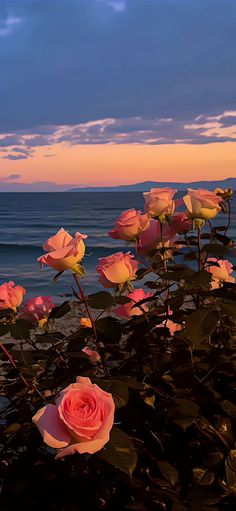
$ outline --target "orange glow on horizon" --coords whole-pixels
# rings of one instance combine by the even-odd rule
[[[18,173],[22,176],[19,182],[29,183],[36,181],[52,181],[59,184],[70,184],[82,186],[92,185],[97,186],[110,185],[129,184],[148,180],[165,181],[184,181],[223,179],[227,177],[236,177],[236,142],[222,142],[201,145],[185,144],[148,145],[135,144],[77,145],[64,145],[60,144],[51,146],[37,148],[33,157],[24,160],[12,161],[6,159],[2,160],[0,179],[6,179],[9,174]],[[45,158],[45,154],[55,153],[55,157]]]

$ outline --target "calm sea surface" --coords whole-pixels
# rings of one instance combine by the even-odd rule
[[[115,220],[123,210],[133,207],[143,209],[143,198],[141,193],[134,192],[118,193],[107,193],[0,193],[0,284],[7,280],[14,280],[16,284],[21,284],[27,288],[27,296],[46,294],[58,295],[71,292],[72,276],[68,271],[59,281],[52,285],[51,282],[55,272],[47,267],[41,272],[36,259],[43,253],[42,246],[43,242],[50,236],[56,233],[59,228],[63,227],[73,235],[77,230],[88,235],[86,242],[86,255],[84,259],[84,265],[88,275],[84,281],[84,286],[88,293],[100,288],[97,282],[97,276],[95,269],[98,258],[124,248],[124,242],[117,240],[113,240],[106,234],[113,226]],[[234,209],[231,236],[236,237],[236,200],[234,200]],[[225,225],[224,218],[217,218],[217,224]]]

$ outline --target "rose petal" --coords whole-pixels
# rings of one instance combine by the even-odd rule
[[[93,385],[90,379],[91,378],[85,377],[80,376],[76,378],[76,383],[78,383],[91,386],[92,385]]]
[[[49,446],[55,448],[59,448],[67,446],[71,442],[71,437],[65,427],[59,416],[58,411],[56,405],[48,404],[42,408],[33,416],[32,420],[39,430],[42,436],[45,443]]]
[[[110,432],[112,428],[114,422],[114,418],[115,408],[114,402],[110,394],[106,392],[107,396],[107,399],[104,404],[106,408],[107,414],[106,419],[100,429],[94,437],[93,440],[86,441],[82,441],[78,443],[72,444],[64,449],[60,450],[56,456],[56,459],[59,459],[65,456],[73,454],[76,452],[83,453],[87,453],[92,454],[102,449],[103,446],[109,441],[110,437]],[[104,397],[104,391],[96,386],[99,393]],[[88,379],[90,382],[89,378],[79,377],[79,379]]]

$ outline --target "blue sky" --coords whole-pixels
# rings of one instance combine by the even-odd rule
[[[195,144],[235,141],[236,134],[236,0],[14,0],[0,0],[0,134],[1,157],[12,162],[33,157],[35,149],[42,147],[53,148],[55,143],[78,144],[106,144],[110,143],[171,144],[185,142]],[[54,157],[54,151],[46,152],[45,156]],[[19,174],[16,166],[14,174]]]

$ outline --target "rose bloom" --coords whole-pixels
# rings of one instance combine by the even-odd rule
[[[9,309],[17,310],[15,309],[22,304],[23,297],[26,293],[26,291],[24,287],[20,286],[15,286],[14,281],[10,281],[5,283],[0,286],[0,310]]]
[[[100,275],[99,282],[106,288],[115,287],[120,284],[124,284],[135,279],[136,277],[136,273],[138,268],[138,264],[134,257],[130,252],[126,253],[119,252],[106,257],[104,257],[99,259],[99,264],[96,269]]]
[[[145,200],[145,209],[148,214],[153,217],[162,216],[168,216],[172,215],[175,209],[175,202],[173,199],[174,194],[178,191],[176,189],[166,188],[153,188],[148,192],[143,193]]]
[[[108,233],[112,238],[125,240],[126,241],[131,241],[138,237],[141,232],[148,228],[149,224],[149,218],[147,214],[141,214],[141,210],[129,209],[121,214],[119,218],[116,220],[115,227]]]
[[[92,323],[90,319],[91,318],[82,317],[84,318],[80,318],[80,326],[83,328],[92,328]]]
[[[151,219],[150,222],[149,228],[140,235],[139,240],[138,246],[137,250],[140,255],[146,254],[152,250],[155,249],[161,248],[162,245],[161,240],[161,229],[160,222],[155,219]],[[170,245],[170,241],[173,241],[175,236],[176,231],[173,228],[168,222],[165,222],[162,227],[162,239],[165,247],[168,247]]]
[[[233,265],[227,260],[218,260],[215,258],[208,258],[206,262],[206,268],[205,266],[206,271],[207,271],[212,274],[211,289],[214,289],[220,287],[220,282],[229,282],[233,283],[235,282],[235,278],[230,275],[233,271]],[[220,266],[210,265],[211,262],[216,263]]]
[[[110,431],[114,422],[114,417],[115,405],[111,394],[102,390],[100,387],[92,383],[88,377],[78,377],[75,383],[70,385],[59,393],[54,404],[48,404],[39,410],[34,416],[32,420],[39,430],[45,443],[52,448],[60,449],[55,459],[76,453],[88,453],[92,454],[101,450],[104,445],[109,441]]]
[[[54,306],[51,296],[37,296],[39,297],[32,298],[28,300],[23,304],[20,315],[22,319],[24,319],[33,323],[35,322],[39,322],[44,319],[48,318]]]
[[[183,200],[187,208],[187,215],[191,218],[198,218],[204,220],[209,220],[215,217],[221,209],[219,204],[222,202],[222,198],[220,197],[214,192],[202,189],[194,190],[188,187],[188,194],[183,197]]]
[[[187,232],[191,229],[192,225],[191,221],[184,212],[179,212],[181,213],[176,213],[171,217],[170,222],[169,224],[173,232],[179,234],[183,234]]]
[[[115,308],[114,311],[115,314],[121,317],[127,318],[131,318],[133,316],[137,316],[142,315],[144,311],[148,311],[148,307],[146,303],[142,303],[141,308],[138,306],[139,307],[134,307],[135,303],[140,301],[146,298],[153,296],[153,292],[145,293],[145,291],[141,288],[139,289],[135,289],[131,294],[130,292],[127,296],[128,299],[129,297],[131,301],[125,304]]]
[[[175,323],[171,320],[168,318],[166,321],[166,319],[161,323],[157,325],[156,324],[156,328],[161,328],[165,327],[169,329],[171,337],[172,336],[173,336],[176,331],[178,331],[182,330],[182,325]],[[168,316],[172,315],[173,313],[173,311],[169,311],[168,314]],[[160,314],[160,316],[164,315],[166,314]]]
[[[64,271],[69,269],[76,272],[76,268],[77,264],[81,261],[84,255],[85,251],[85,246],[83,240],[87,238],[87,235],[83,235],[78,232],[76,233],[74,238],[66,231],[62,227],[56,234],[50,238],[44,243],[43,248],[47,253],[38,258],[42,268],[44,263],[58,271]]]
[[[98,352],[94,350],[91,350],[89,347],[85,346],[82,350],[83,353],[87,355],[91,362],[92,363],[98,363],[96,362],[100,361],[100,356]]]

